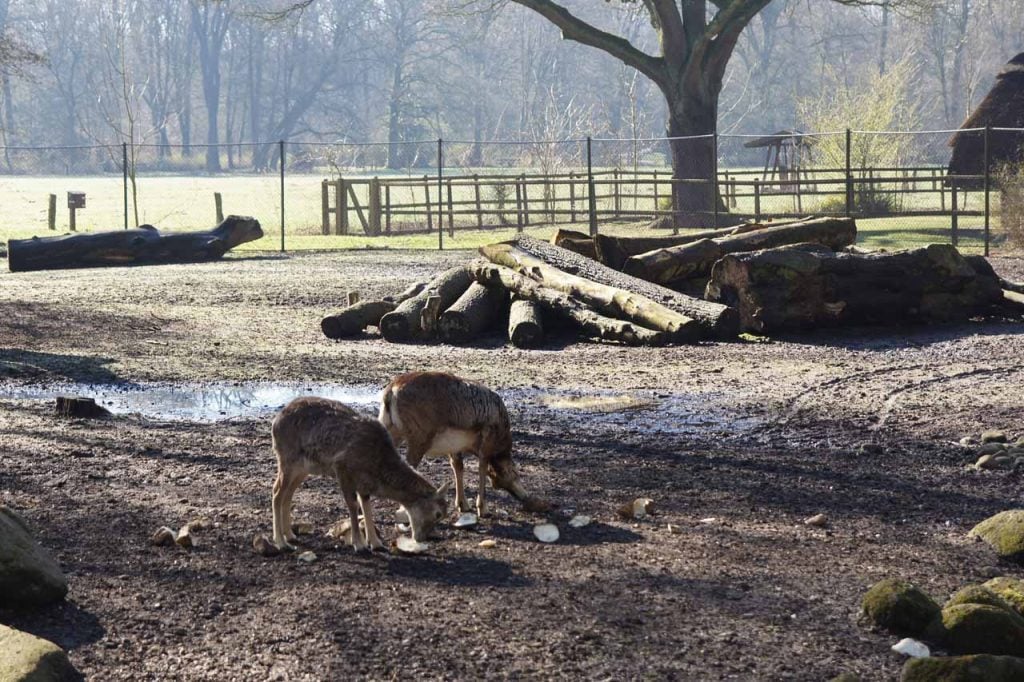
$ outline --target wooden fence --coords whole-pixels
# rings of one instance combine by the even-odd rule
[[[646,220],[672,214],[673,187],[681,183],[708,184],[708,179],[673,179],[669,170],[609,170],[552,174],[482,174],[445,176],[332,178],[322,180],[322,234],[351,235],[355,226],[368,236],[461,229],[524,228],[537,224],[605,222]],[[724,170],[718,174],[718,192],[732,217],[796,217],[810,213],[875,217],[912,216],[944,216],[953,218],[986,215],[988,200],[982,208],[968,208],[968,195],[983,196],[984,192],[958,190],[944,167],[881,167],[855,171],[849,178],[843,169],[804,170],[787,180],[762,180],[762,171]],[[718,214],[714,206],[692,208],[691,212]],[[952,179],[977,180],[981,177],[961,176]]]

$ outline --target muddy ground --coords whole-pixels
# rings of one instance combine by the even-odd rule
[[[320,335],[318,320],[354,288],[367,297],[391,293],[468,255],[370,251],[232,259],[215,264],[0,275],[0,365],[4,386],[53,382],[315,381],[379,386],[397,372],[427,368],[453,371],[524,398],[510,401],[517,457],[529,488],[559,503],[563,541],[541,546],[530,531],[543,517],[522,513],[504,493],[491,494],[495,516],[475,532],[444,527],[429,557],[360,556],[322,535],[342,509],[341,496],[327,480],[310,480],[297,496],[297,516],[317,524],[317,534],[302,541],[320,557],[312,564],[253,554],[251,536],[270,529],[269,496],[274,470],[267,417],[200,423],[121,416],[109,422],[57,419],[46,402],[1,400],[0,500],[20,511],[68,572],[71,589],[67,604],[32,614],[0,613],[0,620],[50,639],[68,649],[75,665],[90,679],[304,679],[519,678],[826,679],[846,670],[870,679],[894,679],[902,662],[888,650],[894,639],[857,625],[859,599],[870,583],[891,575],[910,579],[941,599],[963,584],[1001,574],[1023,575],[964,534],[988,514],[1021,504],[1020,474],[965,470],[970,457],[954,442],[991,426],[1023,434],[1024,323],[996,320],[933,328],[859,329],[780,339],[767,344],[716,343],[669,349],[634,349],[556,339],[540,351],[519,351],[491,338],[478,348],[389,345],[375,338],[330,343]],[[547,406],[544,394],[564,392],[634,395],[661,404],[653,409],[607,414]],[[191,551],[150,547],[147,538],[161,524],[175,527],[203,515],[214,520]],[[657,500],[658,516],[636,524],[617,519],[614,508],[640,495]],[[1007,276],[1024,279],[1024,261],[994,260]],[[568,529],[565,522],[573,511],[595,517],[588,528]],[[394,537],[391,504],[377,501],[387,537]],[[423,471],[437,483],[448,475],[446,465],[430,462]],[[803,525],[803,518],[824,512],[831,522],[824,530]],[[477,547],[484,536],[498,540],[494,550]]]

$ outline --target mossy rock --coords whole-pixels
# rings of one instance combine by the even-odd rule
[[[7,682],[60,682],[82,679],[70,662],[66,654],[61,648],[49,641],[5,626],[0,625],[0,681]]]
[[[981,655],[950,657],[933,657],[910,659],[905,664],[900,678],[902,682],[1018,682],[1024,679],[1024,659],[1010,656]]]
[[[996,429],[985,430],[981,435],[981,443],[1003,443],[1007,442],[1007,435],[1003,430]]]
[[[907,582],[895,579],[885,579],[872,586],[864,596],[862,602],[863,614],[871,624],[902,636],[919,636],[927,630],[929,625],[940,616],[941,610],[937,603],[921,590]]]
[[[1020,615],[1013,605],[989,587],[985,585],[969,585],[954,593],[942,608],[963,604],[982,604],[999,608]]]
[[[973,537],[979,537],[995,549],[999,557],[1016,561],[1024,560],[1024,510],[1017,509],[1001,512],[977,524],[968,534]]]
[[[1012,606],[1018,614],[1024,617],[1024,580],[1006,576],[1002,576],[991,579],[983,584],[983,586],[999,596]]]
[[[942,624],[944,629],[943,642],[949,651],[956,654],[984,654],[1019,656],[1024,656],[1024,619],[1014,611],[983,604],[972,604],[968,603],[950,606],[942,610]]]
[[[830,678],[829,682],[860,682],[860,677],[853,673],[848,672],[844,672],[831,679]]]
[[[67,582],[57,562],[35,542],[25,522],[6,506],[0,505],[0,606],[21,607],[46,604],[62,600],[68,591]]]

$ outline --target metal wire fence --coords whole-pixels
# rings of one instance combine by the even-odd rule
[[[527,141],[436,140],[370,143],[286,141],[209,146],[130,144],[63,147],[0,147],[0,237],[19,238],[69,230],[100,231],[150,224],[171,231],[208,228],[230,213],[252,215],[261,221],[266,237],[242,248],[269,250],[350,248],[371,245],[407,248],[468,248],[523,232],[549,237],[552,226],[588,233],[647,234],[813,215],[846,215],[858,218],[859,238],[866,246],[896,248],[931,242],[951,242],[973,252],[1024,250],[1018,195],[1024,196],[1024,173],[1011,164],[995,167],[988,150],[1022,146],[1024,129],[981,129],[962,131],[850,131],[630,139],[597,138]],[[949,139],[954,132],[980,151],[974,174],[949,173]]]

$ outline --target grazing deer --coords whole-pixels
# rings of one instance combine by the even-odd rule
[[[281,549],[294,549],[295,536],[291,529],[291,507],[293,495],[308,475],[313,474],[337,478],[350,516],[353,546],[357,550],[385,548],[377,535],[372,516],[371,496],[385,497],[401,504],[409,516],[413,539],[422,543],[438,521],[447,515],[446,485],[437,490],[399,456],[390,437],[381,424],[369,417],[360,415],[340,402],[316,397],[303,397],[294,400],[283,408],[272,423],[272,440],[279,470],[273,488],[273,541]],[[358,516],[360,506],[365,520],[365,542],[361,531]]]
[[[387,429],[395,443],[408,442],[406,461],[415,468],[424,457],[449,457],[455,480],[456,504],[461,511],[469,511],[471,507],[465,498],[463,454],[476,454],[479,464],[479,483],[477,497],[477,514],[486,515],[485,488],[488,475],[494,487],[505,489],[532,511],[546,511],[551,505],[529,496],[523,488],[511,458],[512,443],[509,418],[505,405],[497,394],[481,385],[442,372],[415,372],[393,378],[382,392],[379,420]]]

